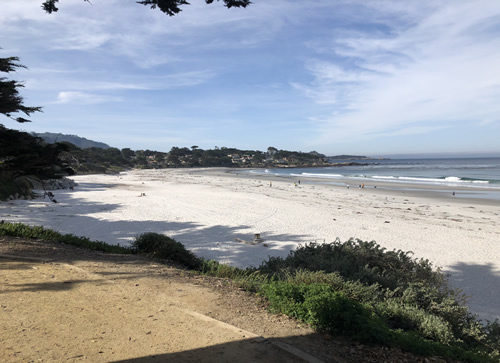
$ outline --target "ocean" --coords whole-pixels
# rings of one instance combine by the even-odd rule
[[[354,162],[368,165],[360,165],[314,168],[282,168],[253,170],[252,173],[262,173],[280,176],[288,176],[308,178],[328,179],[330,184],[351,185],[365,184],[373,186],[384,181],[384,185],[400,186],[403,184],[411,189],[412,184],[416,189],[420,185],[425,185],[429,188],[435,187],[440,190],[447,188],[459,188],[466,191],[459,194],[466,196],[500,200],[500,157],[493,158],[458,158],[426,159],[397,159],[363,160],[337,160],[333,162]]]

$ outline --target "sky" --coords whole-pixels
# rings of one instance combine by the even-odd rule
[[[0,115],[0,123],[7,127],[26,131],[71,134],[106,143],[114,147],[168,151],[174,146],[210,149],[216,146],[265,151],[270,146],[285,150],[316,151],[329,155],[348,154],[379,156],[394,154],[448,153],[500,155],[500,0],[392,0],[255,0],[247,9],[225,8],[222,2],[206,5],[203,0],[194,0],[177,16],[171,17],[130,0],[60,0],[59,12],[48,15],[41,8],[42,0],[2,0],[0,15],[0,57],[18,56],[27,68],[5,76],[25,83],[21,92],[27,106],[43,106],[43,112],[31,115],[31,123],[20,124]]]

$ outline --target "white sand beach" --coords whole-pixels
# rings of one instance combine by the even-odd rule
[[[413,251],[415,257],[426,258],[449,273],[451,285],[462,289],[470,298],[469,305],[472,311],[484,319],[500,318],[500,201],[485,201],[438,196],[424,190],[420,192],[392,191],[381,188],[350,188],[314,183],[302,179],[299,185],[293,179],[250,175],[225,169],[169,169],[165,170],[136,170],[116,175],[93,175],[72,177],[79,185],[73,190],[54,190],[58,204],[42,198],[29,201],[18,200],[0,203],[1,219],[10,222],[20,222],[49,228],[113,244],[128,245],[136,235],[146,232],[157,232],[171,236],[198,255],[240,267],[257,266],[269,256],[286,256],[291,249],[308,242],[332,242],[338,237],[342,242],[352,237],[370,241],[374,240],[385,248]],[[264,241],[257,244],[250,244],[257,232]]]

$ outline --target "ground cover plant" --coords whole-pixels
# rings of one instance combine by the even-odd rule
[[[271,257],[257,268],[241,269],[197,257],[180,243],[166,236],[155,233],[145,233],[137,236],[131,248],[107,245],[103,242],[93,242],[85,238],[62,234],[40,227],[32,227],[17,223],[0,223],[0,234],[57,241],[104,252],[127,253],[144,253],[163,260],[168,260],[203,274],[231,279],[245,289],[259,294],[268,300],[271,311],[288,315],[308,323],[316,329],[330,334],[346,336],[364,343],[387,345],[425,356],[438,356],[467,362],[496,362],[500,360],[500,325],[497,321],[484,324],[471,314],[465,304],[466,299],[460,291],[448,289],[446,275],[427,260],[413,258],[411,252],[397,251],[387,251],[375,242],[368,242],[352,239],[346,242],[337,241],[325,244],[308,244],[295,249],[285,258]]]
[[[0,223],[0,236],[10,236],[49,241],[53,241],[87,249],[108,253],[114,253],[129,254],[134,252],[131,248],[114,245],[111,245],[101,241],[92,241],[85,237],[80,237],[70,234],[63,234],[56,231],[39,226],[31,226],[20,223],[10,223],[2,221]]]

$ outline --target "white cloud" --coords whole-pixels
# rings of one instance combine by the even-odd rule
[[[76,104],[85,104],[83,105],[115,102],[120,102],[121,100],[119,97],[104,95],[81,92],[75,91],[63,91],[58,94],[56,103],[60,103],[69,104],[67,103]]]
[[[377,139],[394,140],[403,135],[429,135],[454,126],[459,121],[463,127],[476,125],[483,130],[482,139],[498,124],[500,87],[500,74],[497,70],[500,63],[499,4],[498,0],[428,0],[414,1],[374,0],[256,1],[246,9],[225,9],[222,2],[206,5],[203,0],[193,1],[179,16],[171,17],[130,0],[92,0],[92,5],[80,0],[61,0],[59,13],[46,15],[40,7],[42,0],[2,0],[0,54],[19,55],[30,70],[20,70],[12,77],[26,82],[23,91],[29,103],[47,105],[49,96],[57,95],[56,104],[86,105],[79,114],[64,115],[73,108],[50,106],[38,118],[47,123],[72,117],[93,120],[154,119],[166,127],[156,135],[190,135],[194,126],[210,123],[217,137],[246,144],[263,140],[259,130],[265,129],[268,140],[284,140],[298,149],[307,140],[318,139],[317,149],[348,140],[368,140],[375,146]],[[136,121],[121,130],[128,135],[138,135]],[[253,126],[244,133],[238,119]],[[200,137],[211,138],[208,132],[199,132]],[[146,137],[137,143],[148,143]]]
[[[477,2],[446,3],[440,8],[428,13],[414,12],[416,16],[410,26],[400,27],[398,22],[393,22],[391,32],[384,35],[377,33],[343,33],[343,37],[335,39],[331,51],[337,55],[336,61],[312,59],[306,66],[314,80],[308,84],[293,84],[318,103],[332,105],[332,116],[317,123],[322,135],[322,142],[330,143],[340,138],[387,134],[398,134],[402,130],[423,132],[435,130],[454,122],[464,120],[475,121],[496,118],[500,111],[500,73],[498,72],[500,41],[498,27],[496,37],[484,36],[484,32],[496,30],[484,24],[492,24],[492,18],[500,19],[500,2],[486,1],[477,6]],[[419,126],[418,123],[433,123],[435,127]]]

